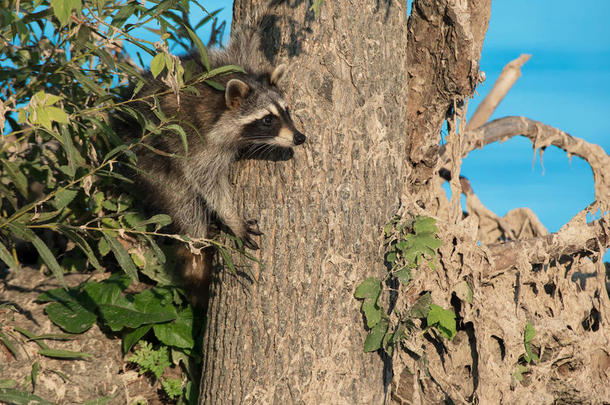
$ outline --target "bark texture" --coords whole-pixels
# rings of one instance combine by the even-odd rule
[[[252,269],[252,278],[242,275],[235,277],[223,272],[212,287],[208,326],[205,338],[201,404],[293,403],[362,404],[382,403],[384,399],[384,365],[379,355],[362,353],[365,332],[358,302],[353,297],[354,287],[367,276],[384,272],[381,245],[382,227],[396,210],[409,173],[405,152],[409,147],[406,110],[407,88],[406,5],[398,2],[360,1],[356,4],[325,2],[317,21],[306,3],[290,2],[269,9],[265,1],[235,1],[234,24],[251,24],[264,18],[266,22],[266,55],[290,65],[284,85],[296,121],[309,138],[304,148],[296,149],[294,158],[287,162],[244,161],[239,164],[236,179],[237,199],[247,218],[258,218],[262,232],[260,258],[266,267]]]

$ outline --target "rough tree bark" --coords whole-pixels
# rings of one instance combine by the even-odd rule
[[[289,162],[240,161],[235,178],[238,199],[246,217],[257,217],[264,233],[259,256],[265,266],[236,276],[221,271],[212,286],[204,348],[200,403],[274,403],[377,404],[389,399],[395,403],[610,403],[610,361],[608,331],[610,305],[601,257],[610,244],[608,217],[607,154],[559,131],[520,117],[465,128],[465,103],[482,77],[477,68],[490,14],[490,0],[415,0],[407,22],[406,4],[399,2],[359,1],[354,3],[324,2],[317,20],[306,3],[235,0],[234,26],[267,20],[265,55],[291,65],[285,85],[295,116],[310,140]],[[536,149],[555,145],[590,162],[596,180],[596,201],[552,236],[528,210],[517,210],[502,218],[483,207],[467,181],[459,177],[462,159],[476,146],[519,134],[530,137]],[[409,338],[391,358],[362,352],[365,331],[353,289],[368,276],[384,275],[382,226],[396,213],[403,216],[426,215],[435,217],[441,231],[440,266],[418,272],[406,291],[401,285],[391,316],[408,310],[418,296],[429,291],[434,302],[457,313],[458,334],[449,342],[428,332]],[[530,322],[537,334],[532,344],[540,362],[523,367],[524,329]],[[448,202],[439,174],[448,173],[453,196]],[[439,149],[441,125],[448,121],[447,144]],[[601,219],[587,225],[586,213],[600,209]],[[460,193],[466,194],[469,216],[463,216]]]
[[[297,120],[310,140],[289,162],[241,162],[237,171],[237,196],[247,217],[257,217],[263,232],[260,257],[266,268],[253,268],[254,280],[222,273],[212,287],[207,333],[205,337],[201,403],[382,403],[391,373],[379,355],[362,353],[362,343],[365,335],[358,302],[353,297],[354,287],[366,277],[383,273],[382,229],[414,183],[425,185],[434,174],[432,169],[438,158],[439,128],[453,99],[471,95],[478,76],[478,61],[489,14],[489,2],[471,1],[464,3],[446,0],[433,6],[417,3],[418,23],[426,37],[408,39],[406,2],[359,1],[355,4],[324,2],[319,20],[315,20],[306,3],[285,4],[269,9],[266,1],[235,1],[233,24],[250,24],[263,16],[272,21],[266,53],[291,64],[285,86]],[[442,94],[430,90],[431,82],[420,80],[422,74],[443,77]],[[433,62],[431,66],[409,63],[409,57]],[[411,104],[409,92],[415,94],[416,102]]]

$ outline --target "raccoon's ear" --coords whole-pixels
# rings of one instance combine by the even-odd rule
[[[226,86],[225,95],[226,104],[229,108],[233,109],[238,108],[241,104],[243,100],[247,95],[250,90],[249,86],[241,80],[235,79],[230,79]]]
[[[273,85],[277,85],[279,81],[282,77],[284,74],[286,70],[286,65],[284,64],[280,64],[275,68],[271,74],[270,79],[270,84]]]

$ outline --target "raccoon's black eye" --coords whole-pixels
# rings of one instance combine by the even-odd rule
[[[266,125],[271,125],[272,123],[273,116],[270,114],[264,117],[263,118],[263,123]]]

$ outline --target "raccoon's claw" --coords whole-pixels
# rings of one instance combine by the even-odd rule
[[[259,236],[264,234],[260,231],[257,220],[256,219],[252,219],[247,221],[246,222],[246,229],[247,233]]]
[[[244,246],[252,250],[258,250],[259,248],[258,244],[248,235],[245,236],[241,238],[241,239]]]

